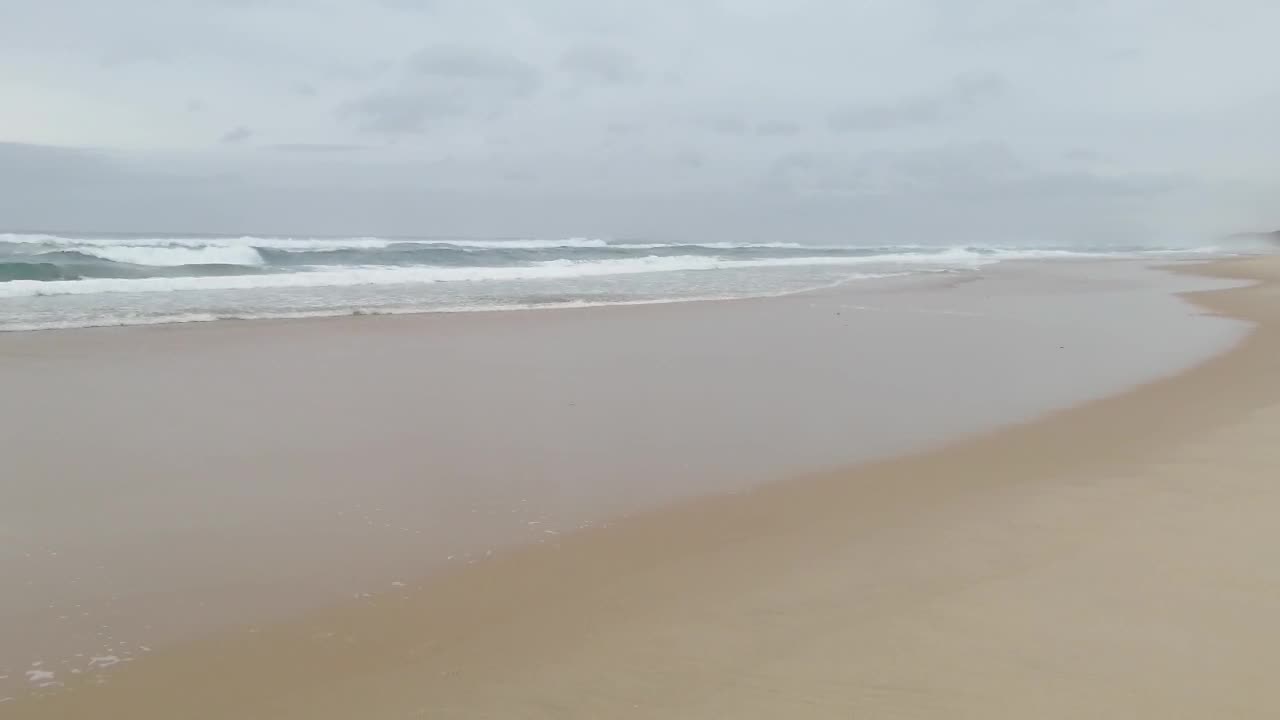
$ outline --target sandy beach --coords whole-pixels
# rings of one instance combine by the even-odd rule
[[[1262,257],[1158,272],[1130,262],[1009,264],[969,275],[899,280],[766,300],[581,310],[66,331],[0,336],[0,435],[11,478],[0,511],[6,591],[0,615],[0,718],[103,718],[894,717],[909,718],[1274,717],[1280,710],[1271,670],[1280,663],[1280,625],[1273,616],[1280,583],[1276,432],[1280,432],[1280,262]]]

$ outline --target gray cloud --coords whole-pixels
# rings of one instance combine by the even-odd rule
[[[5,172],[0,178],[16,184],[23,178],[30,180],[50,180],[59,181],[111,177],[115,175],[114,164],[100,151],[25,143],[0,142],[0,167]]]
[[[614,120],[606,123],[606,129],[611,133],[618,135],[628,135],[643,131],[644,126],[634,121],[618,120]]]
[[[966,244],[1045,242],[1065,244],[1080,243],[1085,236],[1093,244],[1120,243],[1172,232],[1179,222],[1198,222],[1206,218],[1176,210],[1176,199],[1194,191],[1189,179],[1159,174],[1113,177],[1078,171],[1052,170],[1030,165],[1002,144],[980,144],[902,151],[876,151],[848,154],[800,152],[781,155],[768,169],[763,179],[768,195],[793,197],[798,202],[838,202],[860,217],[859,229],[890,233],[894,241]],[[1204,230],[1198,224],[1188,237]]]
[[[933,99],[925,98],[914,98],[887,105],[866,105],[847,108],[831,113],[828,119],[828,126],[836,132],[869,131],[897,129],[914,125],[933,123],[941,119],[941,105]]]
[[[940,123],[951,115],[1002,95],[1006,89],[1006,81],[998,75],[991,73],[972,73],[957,77],[948,85],[936,93],[906,98],[883,104],[863,104],[853,105],[831,113],[828,118],[829,127],[836,132],[893,130],[918,125]]]
[[[380,4],[386,7],[403,10],[418,11],[431,11],[436,10],[447,0],[379,0]]]
[[[338,112],[341,117],[353,118],[360,130],[392,136],[423,133],[445,120],[471,114],[490,115],[504,111],[511,103],[534,93],[541,83],[541,73],[533,66],[504,53],[447,45],[438,45],[425,48],[408,57],[400,68],[395,87],[374,92],[339,106]]]
[[[536,181],[536,175],[528,171],[520,170],[512,170],[503,174],[503,179],[509,183],[518,184],[528,184]]]
[[[699,169],[705,166],[707,161],[705,156],[696,150],[691,149],[687,149],[676,153],[675,158],[677,165],[689,170]]]
[[[782,155],[770,166],[765,175],[766,183],[795,192],[828,192],[866,194],[931,191],[952,187],[970,190],[977,185],[987,186],[1014,181],[1028,176],[1033,172],[1005,146],[996,144],[945,146],[909,151],[869,151],[852,155],[841,153],[793,152]]]
[[[1157,234],[1167,242],[1171,231],[1202,232],[1207,228],[1186,199],[1210,196],[1220,190],[1181,178],[1152,175],[1120,178],[1045,169],[1024,162],[1002,146],[944,146],[905,152],[789,153],[767,167],[769,182],[734,192],[667,188],[678,178],[693,180],[717,171],[723,160],[689,148],[654,158],[664,186],[636,192],[562,190],[534,171],[510,168],[496,176],[494,185],[467,190],[452,189],[443,180],[459,169],[456,160],[427,165],[399,163],[396,153],[379,156],[373,148],[360,166],[347,163],[344,153],[244,149],[237,173],[200,155],[164,155],[128,161],[102,151],[0,143],[0,213],[12,228],[93,231],[148,228],[187,232],[262,233],[421,234],[424,227],[441,234],[590,234],[768,240],[782,235],[818,241],[987,243],[1046,242],[1127,242]],[[336,180],[338,168],[350,178]],[[154,224],[138,226],[140,216]]]
[[[231,8],[246,9],[287,6],[291,0],[211,0],[212,4]]]
[[[340,116],[352,118],[360,129],[368,132],[393,136],[425,132],[433,122],[462,115],[468,109],[461,98],[456,95],[423,91],[389,91],[372,94],[340,106],[338,112]]]
[[[1073,148],[1063,153],[1063,158],[1069,162],[1081,164],[1089,164],[1106,160],[1102,155],[1094,151],[1084,148]]]
[[[477,89],[486,92],[517,96],[529,94],[536,89],[540,81],[540,72],[532,65],[503,52],[457,46],[439,45],[425,48],[408,59],[407,66],[409,74],[426,78],[462,83],[469,89]]]
[[[322,153],[349,152],[363,150],[366,146],[345,144],[301,143],[282,143],[269,146],[269,149],[283,152],[300,153]]]
[[[705,125],[711,130],[719,134],[736,136],[743,135],[747,132],[747,123],[745,119],[737,115],[722,113],[712,115],[705,120]]]
[[[225,133],[218,142],[225,144],[240,144],[248,141],[254,134],[252,130],[246,126],[240,125]]]
[[[576,82],[599,85],[625,85],[639,82],[643,76],[630,56],[614,48],[599,46],[579,46],[566,51],[560,58],[559,65],[562,70],[572,76]]]
[[[97,231],[145,227],[172,228],[226,225],[218,221],[220,198],[224,193],[243,192],[243,184],[232,175],[207,168],[196,172],[179,171],[169,167],[150,167],[138,157],[127,159],[121,153],[89,148],[59,147],[19,143],[0,143],[0,216],[6,219],[6,229],[43,229],[77,231]],[[142,225],[148,218],[159,225]],[[197,199],[202,196],[209,202],[206,206]]]
[[[754,130],[757,135],[781,137],[786,136],[793,136],[801,133],[801,127],[797,123],[785,121],[764,121],[756,124]]]

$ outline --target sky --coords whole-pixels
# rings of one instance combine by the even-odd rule
[[[145,232],[789,240],[842,243],[1182,244],[1230,232],[1280,228],[1280,43],[1280,2],[1256,0],[680,0],[0,0],[0,228]]]

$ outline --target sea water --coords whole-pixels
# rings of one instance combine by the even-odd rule
[[[762,243],[535,238],[491,239],[355,237],[282,237],[134,234],[58,234],[0,232],[0,331],[243,319],[553,307],[606,304],[668,302],[784,294],[828,285],[908,273],[962,272],[1005,260],[1143,256],[1197,251],[1156,247],[1056,247],[820,245],[786,241]]]

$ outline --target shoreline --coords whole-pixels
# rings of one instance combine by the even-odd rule
[[[479,691],[504,676],[518,689],[486,699],[497,711],[516,712],[541,699],[566,712],[624,714],[619,697],[595,696],[601,672],[572,664],[593,656],[575,643],[608,650],[601,657],[641,655],[615,668],[650,674],[662,665],[655,642],[687,662],[704,651],[683,635],[699,636],[701,624],[717,625],[719,611],[747,597],[760,604],[734,622],[771,619],[772,630],[739,625],[716,632],[704,660],[713,667],[730,656],[752,657],[749,646],[762,639],[789,644],[787,631],[807,621],[775,607],[824,596],[811,583],[855,597],[854,607],[828,608],[831,622],[842,613],[885,612],[896,591],[949,581],[969,565],[995,561],[985,556],[948,558],[958,566],[939,568],[909,552],[888,559],[906,561],[904,568],[868,555],[862,544],[894,547],[905,540],[895,522],[918,530],[927,518],[940,522],[911,543],[923,542],[957,522],[947,517],[960,506],[960,518],[992,512],[980,501],[1024,502],[1021,492],[1008,499],[1011,473],[1060,474],[1123,464],[1125,456],[1222,421],[1210,408],[1239,412],[1242,403],[1270,402],[1265,395],[1206,393],[1195,418],[1161,417],[1148,408],[1130,408],[1161,419],[1162,427],[1142,433],[1108,407],[1160,402],[1160,390],[1187,392],[1201,376],[1223,365],[1239,365],[1266,326],[1260,325],[1233,349],[1179,375],[936,450],[762,486],[733,495],[694,499],[627,519],[606,530],[580,532],[555,543],[513,551],[444,576],[425,591],[393,591],[357,605],[244,635],[231,632],[142,659],[101,686],[14,706],[32,713],[66,711],[122,712],[121,717],[160,717],[181,707],[196,678],[211,667],[225,680],[191,717],[243,716],[270,706],[276,717],[344,717],[337,689],[319,688],[308,698],[283,690],[295,683],[299,690],[318,677],[336,677],[364,703],[345,707],[348,713],[399,713],[446,696],[469,697],[477,704],[458,701],[458,716],[482,715]],[[858,560],[873,580],[821,573],[792,589],[778,579],[806,573],[786,567],[797,557],[813,558],[815,550]],[[1054,426],[1074,423],[1071,431],[1106,452],[1083,459],[1053,435]],[[651,698],[686,680],[661,673],[638,685],[629,679],[622,689]],[[1230,299],[1255,291],[1255,287],[1194,296],[1217,312],[1241,315]],[[1123,427],[1127,442],[1105,436],[1103,427],[1081,427],[1079,416],[1098,415],[1100,407],[1113,432]],[[543,651],[566,668],[560,673],[545,671]],[[654,594],[656,586],[688,596],[689,602]],[[712,677],[710,688],[721,687],[733,674]],[[941,480],[959,474],[965,482],[950,486]],[[671,712],[687,707],[667,695]],[[494,623],[516,633],[515,638],[493,630]],[[980,472],[979,476],[955,470],[957,464]],[[596,576],[612,579],[602,587],[591,579]],[[535,619],[521,618],[527,603]],[[513,598],[525,599],[515,616]],[[564,698],[555,689],[577,688]],[[658,641],[644,638],[657,629]],[[345,636],[353,642],[327,642]]]

